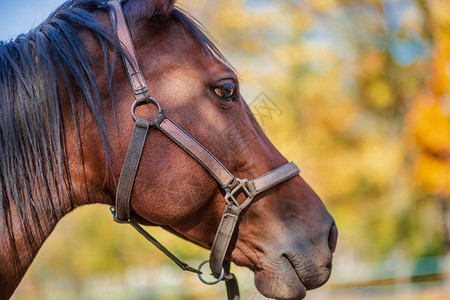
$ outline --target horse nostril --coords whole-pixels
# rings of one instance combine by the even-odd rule
[[[329,249],[330,249],[332,253],[334,253],[336,248],[337,240],[338,233],[336,225],[333,223],[330,229],[328,239],[328,243]]]

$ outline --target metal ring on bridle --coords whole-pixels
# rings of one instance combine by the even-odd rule
[[[139,99],[135,100],[132,105],[131,110],[131,114],[134,121],[135,121],[140,118],[138,118],[135,113],[136,108],[142,105],[149,104],[153,104],[158,110],[158,111],[155,117],[150,122],[151,125],[153,125],[154,121],[158,116],[163,111],[160,104],[157,100],[152,97],[146,97],[148,98]]]
[[[198,274],[198,276],[201,282],[208,285],[214,285],[220,282],[223,278],[225,274],[224,268],[222,267],[220,276],[219,277],[219,278],[214,281],[208,281],[204,279],[203,280],[202,274]],[[198,270],[201,271],[202,267],[207,263],[209,263],[209,260],[205,260],[199,265]],[[211,274],[212,276],[212,273]]]

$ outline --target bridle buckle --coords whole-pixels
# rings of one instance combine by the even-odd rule
[[[226,194],[224,198],[228,205],[234,205],[238,207],[242,210],[244,209],[250,204],[254,197],[250,191],[247,186],[248,184],[248,179],[242,179],[236,178],[234,182],[235,186],[232,188],[226,189]],[[239,190],[243,192],[247,198],[242,204],[239,204],[235,196],[235,194],[239,192]]]

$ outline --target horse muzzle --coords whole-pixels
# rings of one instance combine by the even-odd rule
[[[295,235],[291,233],[284,237],[284,240],[273,243],[269,248],[278,248],[278,251],[268,251],[265,255],[261,255],[259,260],[262,265],[255,273],[255,283],[258,291],[267,297],[278,299],[303,299],[306,295],[307,290],[318,288],[327,282],[331,273],[333,253],[335,251],[337,239],[337,228],[333,221],[328,227],[327,235],[316,236],[307,240],[303,238],[295,241]],[[288,236],[293,236],[294,240],[288,241]]]

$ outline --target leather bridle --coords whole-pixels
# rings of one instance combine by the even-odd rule
[[[110,15],[115,32],[123,47],[126,54],[123,60],[135,98],[131,108],[131,115],[134,122],[134,128],[121,172],[117,188],[115,209],[111,209],[116,222],[130,224],[148,240],[177,264],[183,270],[197,273],[201,281],[207,284],[214,284],[224,280],[227,287],[228,299],[240,299],[237,281],[234,275],[229,272],[230,264],[225,257],[240,214],[252,201],[256,195],[298,174],[300,169],[293,163],[288,163],[253,180],[241,179],[235,177],[206,149],[166,115],[159,102],[150,95],[142,72],[140,68],[135,50],[122,8],[120,0],[108,0],[107,3],[110,7]],[[133,219],[130,209],[130,200],[135,178],[148,132],[149,128],[155,128],[161,131],[190,155],[218,182],[225,194],[224,198],[226,205],[212,246],[210,259],[204,262],[196,269],[181,261],[148,233]],[[136,116],[135,111],[137,106],[152,104],[159,110],[153,120],[147,121]],[[216,281],[210,282],[203,279],[201,269],[208,262]],[[244,193],[247,199],[240,204],[236,199],[239,193]]]

